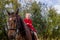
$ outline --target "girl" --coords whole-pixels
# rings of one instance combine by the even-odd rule
[[[30,13],[26,13],[26,15],[24,19],[24,23],[26,23],[29,29],[34,32],[34,34],[38,40],[38,38],[37,33],[35,32],[37,32],[33,25],[32,26],[32,21],[30,17],[32,15]]]

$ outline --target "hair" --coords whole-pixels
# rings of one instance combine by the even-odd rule
[[[27,14],[31,16],[31,13],[26,13],[27,16]]]

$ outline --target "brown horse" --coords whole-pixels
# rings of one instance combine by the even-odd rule
[[[19,8],[15,13],[13,12],[11,13],[7,11],[8,13],[8,37],[10,40],[14,39],[15,40],[32,40],[32,38],[31,33],[29,29],[24,23],[20,16],[18,14]]]

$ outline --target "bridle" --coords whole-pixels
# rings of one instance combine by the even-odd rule
[[[14,39],[15,39],[16,34],[20,33],[19,32],[17,23],[18,24],[17,20],[18,22],[18,17],[16,16],[15,22],[16,24],[16,28],[9,28],[12,26],[9,25],[9,21],[6,23],[8,24],[6,28],[5,26],[6,33],[10,32],[8,31],[10,30],[14,30],[16,32],[11,36],[14,36],[13,40]],[[13,19],[13,21],[14,21],[14,20]]]

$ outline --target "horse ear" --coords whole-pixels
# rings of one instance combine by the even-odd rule
[[[10,14],[7,10],[8,15],[10,15]]]
[[[17,15],[19,11],[19,7],[16,12],[16,16]]]

